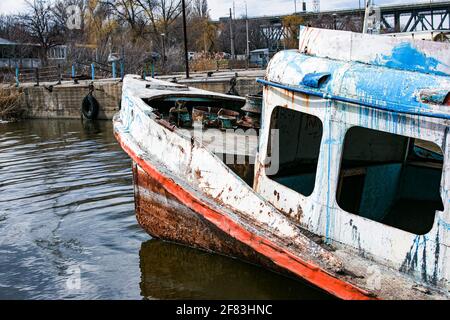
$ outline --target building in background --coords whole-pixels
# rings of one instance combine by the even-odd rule
[[[21,68],[37,68],[42,66],[42,60],[40,57],[41,46],[37,44],[19,43],[2,38],[0,38],[0,68],[14,68],[17,66]],[[48,62],[52,64],[58,64],[67,60],[67,46],[63,45],[55,46],[48,50],[47,55]]]
[[[0,38],[0,68],[13,68],[17,66],[25,68],[35,68],[41,66],[41,60],[39,57],[39,53],[40,49],[39,45],[33,44],[27,44],[17,43],[6,39]]]
[[[250,51],[250,56],[249,60],[250,64],[255,64],[264,67],[266,66],[269,60],[269,50],[268,48],[264,48],[262,49],[258,49]]]

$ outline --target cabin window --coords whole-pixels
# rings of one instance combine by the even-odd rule
[[[318,160],[323,130],[323,126],[321,121],[318,117],[297,111],[281,107],[276,107],[272,113],[271,122],[271,129],[277,129],[279,134],[278,144],[278,148],[274,148],[269,144],[268,156],[272,156],[272,150],[278,149],[279,155],[279,169],[277,173],[273,175],[267,175],[272,179],[281,184],[305,196],[311,195],[314,190]]]
[[[427,234],[433,226],[436,210],[443,210],[443,205],[440,193],[440,185],[442,173],[443,161],[442,150],[434,143],[398,135],[360,127],[353,127],[346,133],[337,191],[337,203],[345,211],[415,234]]]

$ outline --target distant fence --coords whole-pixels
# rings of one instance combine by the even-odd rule
[[[62,71],[59,66],[48,66],[50,67],[32,68],[17,68],[16,76],[18,76],[18,83],[25,82],[33,82],[37,83],[42,82],[47,82],[58,81],[62,80]]]
[[[4,68],[0,69],[0,83],[9,83],[18,86],[23,83],[33,83],[38,86],[44,82],[52,82],[61,83],[61,81],[72,80],[76,82],[79,80],[92,80],[108,78],[123,78],[125,70],[123,60],[119,60],[108,64],[97,62],[76,62],[69,66],[65,65],[53,65],[44,67],[28,68],[19,67],[13,68]],[[190,61],[190,68],[193,72],[202,71],[213,71],[252,68],[261,68],[256,64],[250,64],[245,60],[234,60],[223,59],[219,60],[213,59],[199,59]],[[157,74],[154,63],[147,63],[142,68],[142,76],[153,76]]]
[[[0,69],[0,83],[13,83],[17,86],[23,83],[33,83],[38,86],[43,82],[52,82],[61,83],[61,81],[70,80],[76,81],[79,80],[91,79],[92,80],[106,78],[123,78],[124,74],[124,66],[120,61],[116,61],[109,64],[104,64],[96,62],[90,63],[84,63],[80,62],[74,63],[70,66],[55,65],[43,67],[31,68],[24,68],[20,67],[12,68],[4,68]]]

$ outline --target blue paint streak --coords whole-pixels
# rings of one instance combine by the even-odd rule
[[[301,93],[332,100],[348,103],[356,104],[368,107],[391,112],[393,116],[397,118],[399,113],[414,115],[433,117],[432,118],[450,119],[450,114],[436,112],[430,109],[425,105],[421,109],[413,107],[408,105],[404,105],[395,103],[391,103],[384,106],[374,103],[367,102],[360,100],[326,93],[301,86],[286,85],[261,79],[257,79],[257,82],[265,85]]]
[[[449,223],[445,221],[441,218],[440,217],[438,221],[439,225],[442,225],[445,230],[446,228],[446,231],[450,231],[450,223]]]
[[[327,124],[328,135],[327,142],[328,140],[327,147],[328,145],[327,167],[327,193],[326,218],[326,243],[330,243],[331,216],[330,209],[330,193],[331,195],[330,186],[330,182],[331,160],[331,143],[329,143],[333,140],[331,136],[331,132],[332,128],[330,125],[330,121],[327,121],[328,125]]]
[[[286,50],[277,54],[272,60],[268,72],[271,77],[267,80],[256,80],[260,83],[297,92],[332,100],[361,105],[386,111],[439,118],[449,119],[450,115],[445,108],[435,107],[417,98],[417,93],[423,90],[429,90],[444,89],[450,87],[450,78],[441,76],[417,72],[405,71],[381,66],[377,66],[354,62],[347,62],[310,56],[302,54],[297,51]],[[319,75],[325,75],[330,73],[329,80],[319,83]],[[406,119],[395,115],[393,120],[406,121]],[[361,119],[370,114],[366,110],[361,113]],[[315,80],[321,88],[315,88]],[[305,79],[307,86],[303,81],[299,83],[299,79]],[[428,65],[435,65],[432,60]],[[416,62],[421,59],[415,56]]]
[[[449,75],[445,73],[438,70],[439,66],[448,66],[442,63],[438,60],[432,57],[428,57],[422,52],[415,48],[411,42],[405,42],[400,44],[394,48],[390,56],[384,55],[376,59],[375,64],[398,69],[440,75]]]

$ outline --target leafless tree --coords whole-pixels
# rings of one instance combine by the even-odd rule
[[[209,18],[209,13],[208,4],[207,0],[193,0],[192,3],[192,15],[195,17],[205,18]]]
[[[136,41],[139,37],[144,31],[145,25],[144,14],[143,9],[138,0],[103,0],[101,3],[107,6],[113,15],[117,18],[119,22],[128,25],[131,29],[133,34],[132,41]]]
[[[28,10],[27,14],[21,15],[20,19],[28,33],[31,42],[39,44],[41,48],[41,58],[45,65],[47,62],[47,55],[50,48],[61,44],[64,42],[63,33],[64,26],[59,24],[55,16],[50,3],[44,0],[26,1],[27,10]]]

